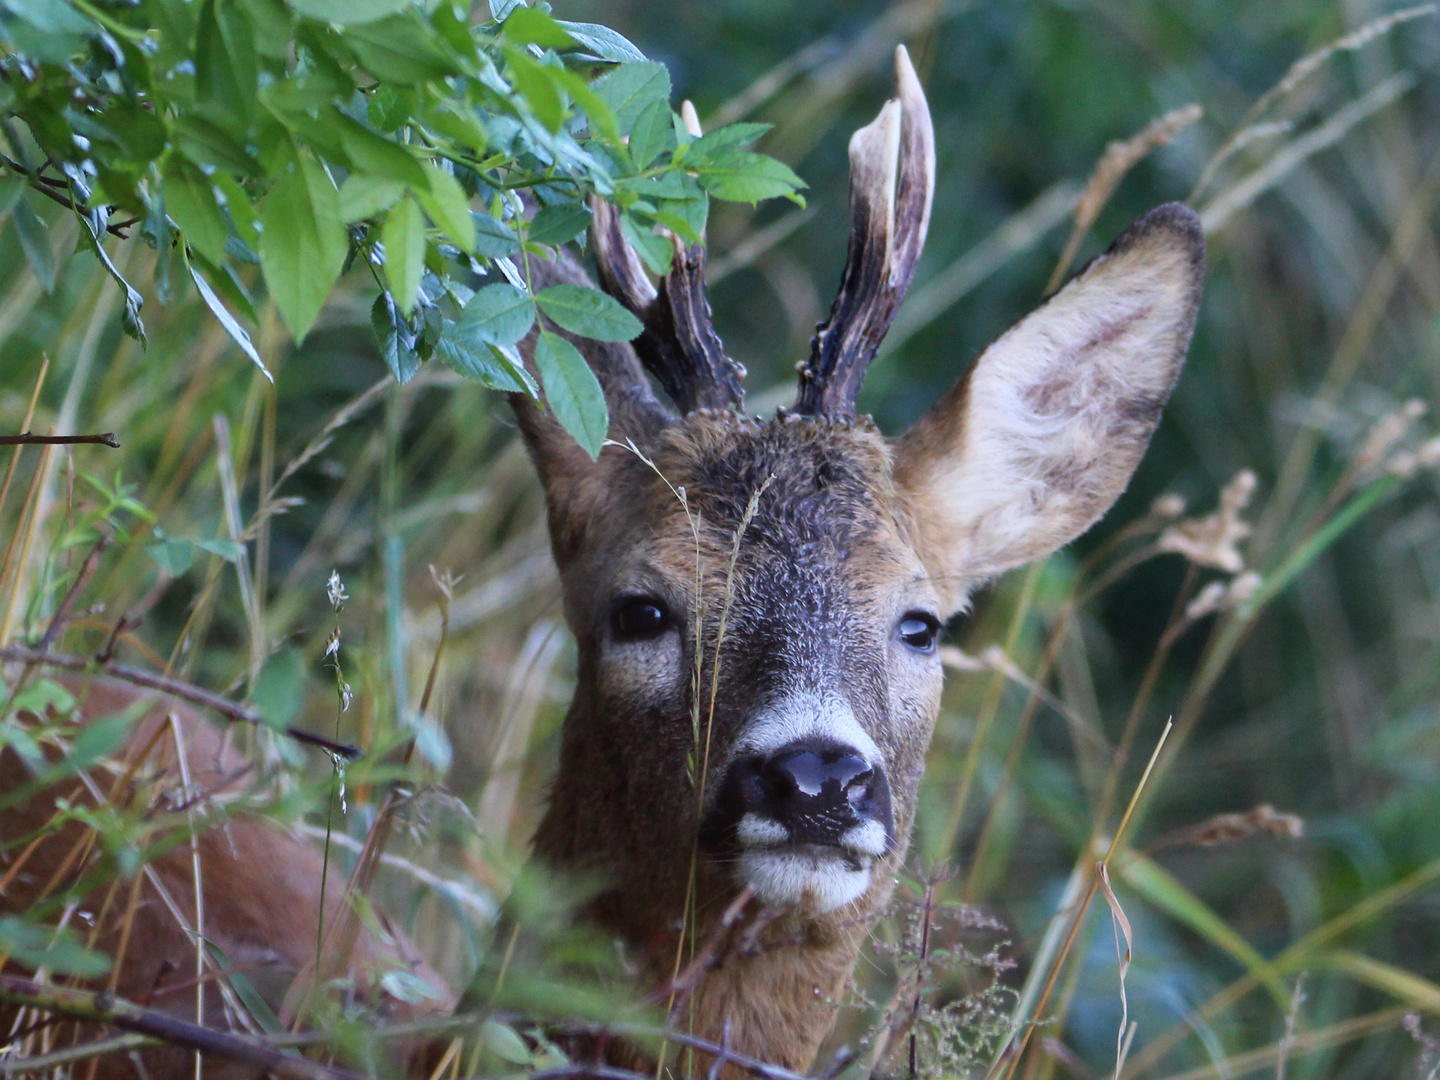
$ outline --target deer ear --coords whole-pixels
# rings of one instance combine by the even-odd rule
[[[950,583],[957,606],[967,582],[1043,557],[1081,534],[1110,507],[1126,486],[1145,449],[1180,370],[1194,326],[1205,265],[1204,243],[1196,214],[1180,204],[1166,204],[1141,218],[1062,290],[991,345],[970,370],[896,445],[895,483],[917,532],[921,556],[941,583]]]

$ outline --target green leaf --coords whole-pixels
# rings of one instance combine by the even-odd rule
[[[609,295],[588,287],[559,283],[542,290],[535,298],[542,311],[559,326],[576,334],[602,341],[615,342],[632,340],[640,334],[643,328],[640,320]]]
[[[99,29],[94,22],[86,18],[62,0],[4,0],[1,7],[46,34],[86,34]]]
[[[413,312],[423,271],[426,242],[424,216],[414,199],[406,198],[393,208],[387,216],[381,234],[385,250],[384,272],[401,313],[407,317]]]
[[[295,719],[302,703],[305,677],[305,662],[302,654],[294,648],[284,648],[267,658],[250,691],[250,698],[268,726],[281,731]]]
[[[519,249],[519,240],[512,228],[503,222],[487,214],[476,212],[471,215],[476,231],[476,250],[479,254],[492,258],[500,258],[516,253]]]
[[[687,163],[713,159],[732,151],[744,148],[773,128],[771,123],[734,123],[707,133],[691,143],[686,156]]]
[[[42,289],[47,295],[53,292],[56,283],[57,267],[47,228],[31,206],[27,197],[16,203],[12,215],[12,220],[28,263]]]
[[[667,101],[656,100],[649,103],[636,119],[631,131],[629,147],[636,169],[644,170],[663,152],[674,147],[676,142],[672,118],[673,114]]]
[[[553,18],[537,9],[523,6],[512,10],[503,23],[502,35],[507,41],[520,45],[532,44],[547,48],[565,49],[577,43]]]
[[[382,358],[398,383],[405,385],[419,369],[421,361],[414,349],[415,335],[400,316],[392,296],[387,292],[381,292],[371,309],[371,324],[379,346]]]
[[[498,283],[485,286],[475,292],[462,311],[455,325],[461,333],[476,336],[478,340],[498,345],[511,345],[521,340],[534,324],[535,306],[531,297],[519,289],[507,283]]]
[[[342,184],[338,194],[339,210],[342,220],[347,223],[369,219],[392,206],[405,194],[405,185],[388,178],[352,173]]]
[[[582,355],[571,343],[553,332],[545,331],[538,336],[534,357],[548,404],[558,421],[593,459],[598,457],[608,431],[608,410],[601,385]]]
[[[588,50],[600,59],[611,62],[643,61],[647,58],[633,43],[615,31],[603,25],[557,20],[557,24],[567,32],[579,46]]]
[[[422,83],[457,73],[452,61],[443,50],[431,28],[416,18],[408,15],[393,17],[363,25],[352,25],[343,39],[367,70],[382,82],[404,86]]]
[[[669,103],[671,92],[669,72],[663,64],[651,61],[625,62],[595,82],[592,88],[613,112],[621,134],[629,134],[639,117],[654,101]]]
[[[73,931],[34,924],[15,916],[0,917],[0,952],[31,969],[45,968],[56,974],[90,977],[102,975],[110,970],[110,960],[101,953],[90,951]]]
[[[298,344],[302,342],[326,301],[344,265],[348,245],[335,188],[317,161],[303,153],[294,167],[279,178],[267,196],[261,211],[263,229],[260,241],[261,264],[269,291]]]
[[[340,141],[348,158],[359,173],[383,177],[421,187],[426,181],[425,172],[414,156],[398,144],[372,131],[335,109],[330,111],[330,122],[338,127]]]
[[[321,22],[343,26],[352,27],[374,22],[405,10],[413,0],[289,0],[290,6],[300,14]]]
[[[215,197],[213,186],[200,171],[177,156],[172,156],[165,170],[163,192],[166,211],[175,222],[188,243],[208,261],[217,265],[224,261],[225,241],[229,234],[229,229]]]
[[[206,279],[191,264],[190,273],[203,300],[232,339],[272,383],[273,377],[264,364],[248,334],[224,305]]]
[[[474,222],[469,207],[469,199],[457,180],[449,173],[432,163],[427,163],[424,168],[428,182],[428,188],[416,188],[414,193],[436,226],[464,252],[474,252],[476,242]]]
[[[244,9],[234,4],[221,5],[215,0],[205,0],[200,9],[197,27],[195,62],[198,99],[211,115],[228,121],[236,131],[244,131],[253,115],[258,72],[254,50],[254,33]]]
[[[698,182],[711,194],[723,200],[754,203],[762,199],[780,196],[792,196],[806,185],[788,166],[770,156],[744,151],[732,151],[701,166]]]
[[[592,216],[590,210],[581,202],[542,207],[530,222],[526,238],[535,243],[555,246],[575,239],[587,229]]]
[[[513,366],[504,355],[501,347],[483,341],[477,336],[453,324],[446,327],[436,344],[436,354],[444,364],[465,377],[475,379],[488,388],[503,392],[530,393],[533,397],[533,390],[517,376]]]
[[[520,92],[538,120],[549,130],[553,132],[558,130],[565,117],[564,101],[557,85],[556,73],[560,70],[538,63],[518,49],[509,49],[507,53],[507,62],[516,87]]]
[[[628,213],[621,218],[622,233],[637,252],[648,269],[659,277],[669,273],[673,256],[672,243],[665,237],[656,235],[650,228],[637,224]]]
[[[534,1055],[522,1037],[511,1027],[493,1019],[486,1019],[481,1026],[481,1037],[486,1048],[498,1057],[511,1064],[523,1066],[531,1065]]]
[[[173,578],[181,577],[193,565],[195,554],[193,546],[186,540],[169,537],[164,537],[146,546],[145,551],[166,576]]]
[[[26,183],[23,178],[12,173],[0,173],[0,215],[7,213],[14,207],[21,197],[26,187]]]

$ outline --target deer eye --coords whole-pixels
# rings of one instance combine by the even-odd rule
[[[925,612],[913,611],[906,614],[901,620],[898,627],[899,636],[905,645],[917,652],[928,654],[934,652],[940,629],[940,624],[934,616]]]
[[[613,637],[619,641],[647,641],[658,637],[671,626],[671,617],[662,603],[653,597],[641,596],[632,596],[618,599],[611,608],[610,620]]]

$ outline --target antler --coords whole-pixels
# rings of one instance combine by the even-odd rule
[[[660,282],[658,291],[648,278],[638,256],[622,233],[619,215],[611,204],[592,198],[591,238],[601,287],[640,318],[645,328],[634,344],[640,359],[684,415],[699,409],[723,410],[742,405],[744,367],[727,356],[711,322],[711,311],[705,294],[704,271],[706,252],[702,242],[686,248],[672,233],[674,255],[670,272]]]
[[[856,132],[850,141],[852,231],[844,274],[828,320],[817,327],[810,358],[799,369],[800,385],[794,412],[810,414],[853,415],[856,397],[867,369],[911,283],[928,228],[934,185],[934,139],[928,106],[904,45],[896,48],[897,97],[887,102],[874,122]]]

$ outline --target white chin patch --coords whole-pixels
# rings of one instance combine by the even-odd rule
[[[738,860],[738,876],[763,903],[777,905],[797,905],[817,913],[829,912],[857,900],[871,883],[871,860],[846,858],[837,854],[798,851],[753,849],[742,852]]]

